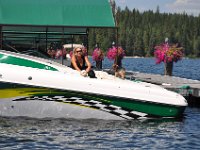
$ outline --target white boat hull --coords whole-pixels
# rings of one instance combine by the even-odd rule
[[[141,82],[136,82],[120,79],[101,71],[95,71],[97,78],[93,79],[87,77],[83,77],[76,71],[64,66],[45,60],[38,60],[33,57],[27,57],[24,55],[3,52],[0,56],[0,115],[5,116],[25,116],[42,118],[43,117],[80,118],[85,119],[89,118],[108,119],[132,119],[148,117],[178,117],[182,115],[187,104],[186,100],[181,95],[152,84]],[[73,102],[69,101],[73,98]],[[9,61],[5,61],[7,58]]]

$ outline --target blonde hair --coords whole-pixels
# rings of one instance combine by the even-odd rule
[[[82,51],[82,47],[75,47],[73,50],[73,54],[75,55],[77,49],[80,48]]]

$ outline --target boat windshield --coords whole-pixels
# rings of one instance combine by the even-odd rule
[[[3,45],[10,49],[7,50],[11,51],[23,54],[33,56],[42,58],[47,59],[49,59],[49,57],[38,50],[36,49],[30,49],[22,51],[17,50],[16,48],[8,44],[5,44]]]
[[[50,58],[37,50],[35,49],[33,50],[29,50],[23,51],[20,53],[24,54],[38,57],[46,59],[48,59]]]

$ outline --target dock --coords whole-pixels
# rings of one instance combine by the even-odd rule
[[[190,106],[200,106],[200,82],[199,80],[195,80],[178,77],[172,76],[167,76],[156,74],[151,74],[136,72],[130,71],[126,71],[126,79],[142,81],[159,85],[169,90],[174,91],[180,94],[186,98]]]

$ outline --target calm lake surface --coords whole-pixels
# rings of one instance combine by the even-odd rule
[[[124,58],[122,62],[124,67],[128,70],[139,72],[155,74],[164,74],[164,65],[163,63],[159,64],[155,64],[155,59],[153,58]],[[199,80],[200,80],[200,59],[186,59],[186,58],[179,61],[176,63],[174,63],[173,70],[173,75],[175,76],[192,79]],[[103,67],[108,68],[110,68],[111,67],[113,62],[108,60],[109,59],[105,59],[103,66]]]
[[[121,150],[140,149],[195,149],[200,149],[200,108],[191,107],[187,107],[183,118],[177,120],[173,119],[140,120],[124,121],[110,121],[91,119],[87,120],[65,119],[36,119],[20,117],[18,118],[14,118],[0,117],[0,149],[8,150],[13,149],[75,149],[80,150],[85,149],[89,149],[93,150],[98,149],[117,149]],[[125,58],[123,61],[123,66],[128,70],[129,70],[147,73],[163,74],[163,64],[156,65],[153,58]],[[199,70],[200,59],[183,59],[183,60],[174,64],[174,76],[176,76],[193,79],[200,80],[200,68]],[[110,68],[113,62],[106,60],[105,59],[103,64],[104,68]]]

